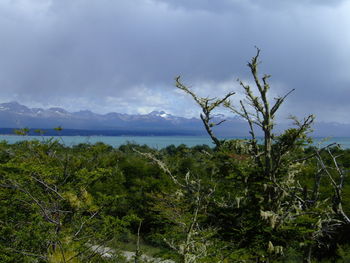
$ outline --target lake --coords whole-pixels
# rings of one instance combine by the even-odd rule
[[[206,144],[206,145],[213,146],[212,140],[208,137],[202,136],[60,136],[28,136],[6,135],[0,135],[0,141],[4,140],[11,144],[19,141],[28,140],[37,140],[41,141],[53,138],[57,139],[66,146],[71,146],[83,143],[88,143],[92,144],[100,142],[110,145],[114,147],[118,147],[129,142],[132,143],[136,143],[142,145],[147,145],[153,148],[160,149],[168,146],[172,144],[176,146],[183,144],[187,145],[189,147]],[[339,144],[344,148],[350,148],[350,137],[335,137],[326,139],[317,137],[318,138],[314,138],[314,145],[324,146],[335,142]],[[237,137],[231,139],[246,139],[249,137]]]

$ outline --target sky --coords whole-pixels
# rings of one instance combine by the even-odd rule
[[[291,114],[301,117],[314,113],[318,121],[350,123],[350,0],[196,0],[0,0],[0,102],[17,101],[31,107],[62,107],[70,111],[89,110],[100,113],[115,112],[144,114],[156,110],[163,110],[174,115],[190,117],[198,115],[199,109],[187,95],[176,89],[174,78],[181,74],[182,81],[201,96],[216,97],[235,90],[234,103],[243,98],[242,89],[238,86],[237,78],[253,85],[247,62],[256,54],[255,45],[261,49],[260,72],[270,74],[270,99],[283,95],[291,89],[295,89],[281,109],[281,119]]]

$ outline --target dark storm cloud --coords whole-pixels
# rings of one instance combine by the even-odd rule
[[[315,113],[327,120],[348,121],[342,113],[350,110],[347,100],[350,96],[350,66],[349,53],[350,36],[349,1],[294,1],[186,0],[121,0],[115,1],[107,0],[77,1],[65,0],[18,0],[0,2],[0,74],[1,100],[16,99],[34,104],[57,104],[73,109],[86,108],[102,111],[114,110],[132,112],[144,112],[162,108],[178,114],[191,114],[192,103],[174,91],[173,82],[174,75],[181,74],[184,80],[203,94],[226,91],[229,86],[237,86],[234,80],[238,77],[248,80],[249,74],[245,64],[255,52],[254,44],[262,49],[262,72],[272,73],[273,94],[280,95],[292,88],[297,88],[284,111],[302,115],[306,112]],[[183,100],[182,107],[178,108],[179,100]],[[212,83],[212,87],[204,83]]]

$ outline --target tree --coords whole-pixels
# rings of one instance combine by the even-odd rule
[[[323,163],[318,152],[316,155],[322,172],[328,175],[334,189],[333,208],[334,214],[330,215],[325,200],[311,200],[307,197],[310,191],[305,187],[301,187],[297,178],[303,173],[303,165],[307,159],[297,159],[303,154],[304,146],[311,142],[307,137],[314,119],[313,114],[300,121],[293,117],[295,127],[287,130],[280,134],[275,134],[274,127],[276,114],[287,97],[292,93],[294,89],[283,96],[275,98],[274,104],[270,102],[268,96],[270,85],[268,81],[271,76],[266,74],[260,77],[258,70],[260,51],[257,47],[257,52],[248,65],[254,81],[255,88],[238,80],[245,93],[245,100],[241,100],[238,107],[232,104],[229,99],[235,92],[230,92],[221,99],[200,98],[187,87],[180,82],[180,77],[176,77],[176,86],[190,95],[202,109],[201,118],[208,133],[216,145],[219,152],[224,152],[240,162],[229,162],[234,166],[239,166],[246,162],[245,171],[233,169],[225,164],[225,169],[231,169],[230,178],[234,180],[231,186],[242,191],[232,189],[230,193],[235,197],[226,198],[226,205],[231,211],[231,220],[240,222],[238,226],[240,235],[244,235],[248,241],[237,245],[236,249],[244,248],[250,250],[253,257],[261,263],[283,255],[284,251],[288,246],[287,240],[292,239],[301,244],[304,249],[304,260],[310,263],[312,246],[324,236],[327,224],[330,228],[339,217],[347,224],[349,218],[345,215],[341,205],[341,191],[344,174],[335,161],[334,166],[341,182],[337,184]],[[218,124],[210,124],[212,110],[223,105],[237,115],[246,120],[250,130],[251,139],[243,144],[237,149],[237,143],[230,142],[222,143],[210,128]],[[313,196],[319,196],[319,174],[316,175]],[[260,146],[255,129],[260,129],[263,134],[263,142]],[[252,223],[253,218],[259,219],[258,222]],[[224,163],[217,158],[217,163]],[[248,153],[248,157],[241,154]],[[319,227],[314,227],[317,222]],[[235,202],[237,206],[231,205]]]

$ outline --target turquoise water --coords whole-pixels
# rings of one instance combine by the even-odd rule
[[[62,143],[68,146],[72,146],[81,143],[88,143],[93,144],[98,142],[102,142],[110,145],[114,147],[118,147],[129,142],[132,143],[136,143],[142,145],[147,145],[153,148],[160,149],[168,146],[173,144],[173,145],[177,146],[181,144],[184,144],[190,147],[200,145],[207,144],[205,145],[214,146],[210,138],[205,136],[201,137],[197,136],[64,136],[60,137],[50,136],[45,137],[39,136],[27,136],[5,135],[0,135],[0,141],[4,140],[11,144],[19,141],[28,140],[32,140],[36,139],[40,141],[42,140],[46,140],[53,137],[53,138],[57,139]],[[350,137],[335,137],[327,139],[321,138],[314,138],[314,145],[319,146],[325,146],[331,143],[336,143],[340,144],[344,148],[350,148]],[[234,139],[246,139],[243,137],[238,137]]]
[[[80,143],[88,143],[93,144],[98,142],[102,142],[110,145],[114,147],[118,147],[129,142],[138,144],[143,145],[147,145],[153,148],[160,149],[168,146],[173,144],[177,146],[183,144],[184,144],[190,147],[205,144],[213,146],[210,138],[206,137],[184,136],[64,136],[60,137],[52,136],[53,137],[48,136],[43,137],[41,136],[27,136],[5,135],[0,135],[0,141],[5,140],[11,144],[19,141],[30,140],[46,140],[52,137],[58,140],[65,145],[70,146],[76,145]]]

